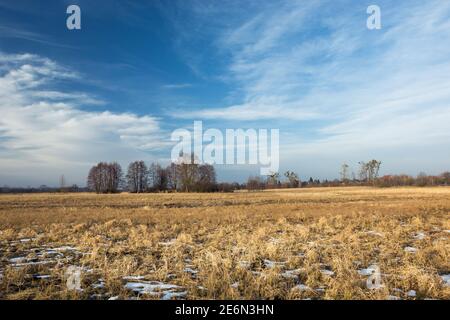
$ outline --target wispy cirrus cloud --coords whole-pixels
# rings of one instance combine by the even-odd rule
[[[77,49],[76,47],[64,44],[65,43],[59,43],[54,41],[47,36],[31,31],[27,30],[22,27],[15,27],[0,25],[0,38],[9,39],[13,38],[18,39],[34,42],[55,47],[68,48],[73,49]]]
[[[192,87],[192,84],[188,83],[176,83],[174,84],[168,84],[161,86],[165,89],[181,89],[188,88]]]
[[[328,177],[338,169],[315,171],[317,167],[330,167],[327,159],[332,158],[337,162],[356,157],[377,157],[398,163],[395,152],[404,152],[414,164],[404,166],[406,171],[426,163],[423,168],[445,169],[444,163],[432,155],[450,155],[450,131],[446,128],[450,120],[450,39],[450,3],[442,1],[377,2],[382,12],[382,30],[371,31],[366,28],[366,8],[370,3],[355,3],[350,1],[343,4],[330,1],[281,1],[274,4],[261,6],[255,10],[247,10],[237,19],[215,34],[217,50],[229,58],[223,79],[232,86],[240,101],[232,104],[225,103],[175,112],[172,116],[185,119],[219,119],[265,123],[275,119],[285,134],[281,141],[283,164],[294,167],[300,158],[310,163],[306,169]],[[422,148],[427,148],[427,154],[434,159],[434,165],[416,152]],[[220,20],[220,13],[214,17]]]
[[[383,30],[370,32],[365,25],[367,16],[364,5],[354,5],[343,8],[328,1],[313,2],[293,1],[270,7],[254,13],[241,24],[233,26],[221,33],[217,42],[219,49],[229,53],[231,57],[228,69],[228,79],[235,82],[242,93],[242,103],[218,108],[210,107],[177,113],[175,117],[205,119],[219,118],[241,120],[283,119],[288,120],[328,120],[316,130],[325,139],[336,139],[352,133],[357,141],[363,131],[368,135],[373,127],[383,131],[383,124],[391,123],[397,130],[391,133],[401,134],[407,117],[409,122],[422,119],[425,112],[433,112],[446,116],[449,109],[450,98],[449,93],[450,76],[447,71],[450,66],[450,34],[448,30],[450,19],[450,4],[442,1],[414,2],[401,6],[382,1]],[[436,135],[444,134],[440,125],[430,129],[436,131]]]

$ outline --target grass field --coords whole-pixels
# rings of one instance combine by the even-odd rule
[[[284,299],[450,299],[450,188],[437,188],[321,188],[225,194],[127,194],[107,195],[85,194],[0,195],[0,299]],[[68,290],[67,281],[73,282],[74,270],[80,274],[80,290]]]

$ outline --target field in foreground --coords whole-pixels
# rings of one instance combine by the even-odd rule
[[[450,299],[450,188],[437,188],[401,188],[383,189],[361,188],[325,188],[226,194],[122,194],[118,195],[64,194],[0,195],[0,299],[303,299]],[[75,284],[77,272],[80,276],[80,290],[68,290],[67,283]]]

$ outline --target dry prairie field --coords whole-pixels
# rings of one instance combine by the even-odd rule
[[[105,195],[89,194],[26,194],[0,196],[0,299],[384,299],[450,299],[450,220],[450,187],[385,189],[349,187],[273,190],[254,192],[202,194],[198,193],[124,194]],[[73,290],[67,285],[74,273],[79,276],[79,288]]]

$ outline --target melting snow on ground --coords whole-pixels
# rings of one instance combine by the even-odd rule
[[[160,245],[165,246],[170,246],[174,244],[175,244],[176,240],[177,239],[172,239],[170,240],[169,240],[165,242],[159,242]]]
[[[283,266],[287,263],[285,262],[281,262],[273,261],[266,259],[264,261],[264,265],[268,268],[275,268],[277,266]]]
[[[169,300],[173,298],[185,298],[187,291],[180,291],[181,287],[173,284],[167,284],[162,282],[154,281],[150,281],[148,282],[128,282],[125,286],[125,288],[139,294],[147,294],[155,296],[159,296],[163,300]]]
[[[292,289],[292,290],[307,291],[312,289],[310,287],[303,284],[299,284],[295,286]]]
[[[407,296],[410,297],[416,297],[416,291],[414,290],[410,290],[407,292]]]
[[[420,232],[416,232],[418,233],[414,234],[413,238],[416,240],[422,240],[426,237],[425,234],[426,233]]]
[[[194,275],[198,273],[198,271],[193,269],[190,267],[186,267],[184,270],[184,272],[189,273],[192,275]]]
[[[125,280],[142,280],[146,277],[142,276],[135,276],[131,275],[133,276],[126,276],[122,278]]]
[[[358,273],[361,275],[365,276],[369,276],[376,273],[379,269],[378,265],[374,264],[375,265],[372,265],[367,268],[358,270]]]
[[[91,284],[93,285],[91,286],[95,289],[101,289],[105,288],[105,284],[104,279],[100,278],[99,280],[98,278],[98,283]]]
[[[441,277],[445,285],[450,287],[450,274],[443,274],[445,275],[441,275]]]
[[[294,269],[292,270],[287,270],[282,273],[281,274],[282,277],[287,278],[295,279],[298,278],[298,274],[303,270],[301,269]]]
[[[52,277],[49,275],[42,275],[38,274],[34,274],[32,275],[33,279],[47,279]]]
[[[329,276],[333,276],[335,273],[333,271],[325,269],[319,271],[324,275]]]

